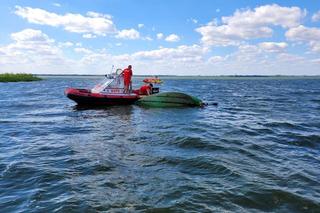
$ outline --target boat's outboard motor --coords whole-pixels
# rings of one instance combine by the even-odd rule
[[[159,93],[159,87],[153,87],[151,93],[154,94]]]

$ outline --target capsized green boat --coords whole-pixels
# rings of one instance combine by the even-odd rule
[[[136,102],[139,105],[149,107],[183,107],[187,106],[192,107],[199,107],[204,105],[204,104],[201,100],[197,98],[184,93],[176,92],[162,92],[164,93],[160,93],[148,96],[143,97]]]

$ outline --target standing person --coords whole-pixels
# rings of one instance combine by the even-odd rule
[[[132,66],[130,65],[129,64],[128,68],[127,68],[123,70],[124,84],[124,93],[130,93],[131,87],[131,79],[133,74],[132,73]]]

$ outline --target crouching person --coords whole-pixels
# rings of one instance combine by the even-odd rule
[[[142,95],[150,95],[152,94],[152,90],[153,86],[152,84],[148,84],[141,86],[139,90],[139,94]]]

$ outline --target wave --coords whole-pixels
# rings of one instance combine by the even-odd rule
[[[214,142],[206,140],[201,138],[195,137],[176,137],[172,143],[176,145],[181,148],[192,149],[197,149],[214,150],[223,150],[226,149],[222,146],[214,144]]]
[[[244,193],[237,196],[233,196],[232,201],[236,204],[247,209],[254,209],[264,211],[281,211],[288,210],[292,212],[316,212],[320,211],[320,204],[316,200],[305,197],[295,192],[284,189],[278,188],[280,189],[268,189],[252,190]]]
[[[320,135],[314,135],[316,134],[309,135],[305,135],[292,134],[288,135],[289,138],[288,143],[292,145],[305,147],[312,148],[318,148],[320,145]]]

